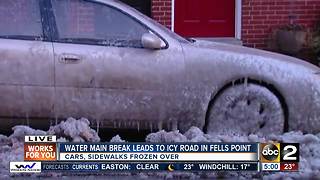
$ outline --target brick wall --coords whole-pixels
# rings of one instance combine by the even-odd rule
[[[244,45],[252,47],[266,49],[270,49],[269,43],[272,37],[273,31],[280,26],[286,25],[292,23],[293,23],[305,26],[310,33],[315,24],[320,18],[320,0],[242,0],[242,38]]]
[[[171,0],[152,0],[152,6],[151,10],[152,12],[152,16],[155,20],[169,28],[171,28]]]

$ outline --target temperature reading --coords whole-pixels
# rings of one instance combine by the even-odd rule
[[[192,170],[192,169],[194,165],[195,164],[184,164],[184,170]]]
[[[298,163],[281,163],[281,171],[298,171],[298,167],[299,169],[298,164]]]
[[[292,170],[295,165],[296,164],[285,164],[284,167],[285,170]]]
[[[246,169],[250,168],[250,164],[241,164],[241,170],[248,170]]]

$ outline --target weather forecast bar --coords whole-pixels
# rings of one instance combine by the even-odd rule
[[[249,163],[238,163],[240,162],[232,163],[222,163],[218,162],[210,163],[197,163],[187,162],[179,163],[175,162],[163,163],[86,163],[82,162],[74,163],[70,163],[42,162],[42,171],[63,172],[65,171],[70,172],[78,173],[85,172],[97,172],[101,173],[105,172],[124,171],[149,171],[147,172],[154,171],[190,171],[188,172],[195,171],[258,171],[259,167],[259,162]]]

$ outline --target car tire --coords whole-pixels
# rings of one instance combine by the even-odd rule
[[[278,134],[283,133],[285,121],[285,115],[281,103],[275,94],[265,87],[254,84],[242,84],[233,86],[226,89],[215,98],[209,110],[207,126],[207,133],[211,134],[232,135],[244,135],[255,134],[259,135]]]

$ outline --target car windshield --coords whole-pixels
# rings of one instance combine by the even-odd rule
[[[149,21],[152,24],[162,30],[171,37],[177,40],[182,43],[188,43],[193,42],[196,40],[189,38],[184,38],[165,27],[156,21],[147,16],[143,14],[139,11],[131,7],[126,4],[121,2],[122,1],[117,1],[118,3],[131,9],[136,13],[142,18]]]

